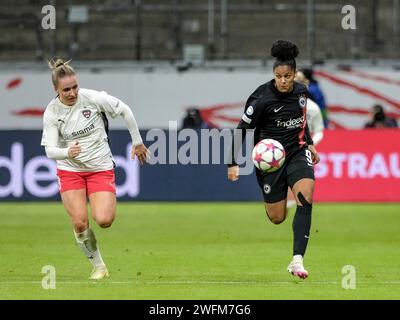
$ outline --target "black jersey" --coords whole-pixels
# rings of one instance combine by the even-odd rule
[[[244,139],[245,129],[255,129],[254,144],[264,139],[269,138],[279,141],[285,149],[287,157],[297,150],[302,148],[306,145],[313,144],[306,121],[306,106],[308,93],[306,87],[298,82],[294,82],[294,86],[292,91],[288,93],[282,93],[277,90],[275,86],[275,80],[272,80],[260,86],[251,94],[246,103],[245,110],[237,129],[242,129]]]

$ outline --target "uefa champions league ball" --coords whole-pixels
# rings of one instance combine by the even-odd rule
[[[281,143],[273,139],[265,139],[258,142],[253,149],[252,153],[252,157],[254,165],[260,170],[266,172],[273,172],[279,169],[283,164],[285,160],[285,151]]]

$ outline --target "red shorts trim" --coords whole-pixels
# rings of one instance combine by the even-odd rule
[[[58,169],[57,168],[57,173],[60,193],[70,190],[86,189],[88,195],[93,194],[91,193],[102,191],[107,191],[116,194],[115,183],[115,176],[114,169],[104,171],[94,172],[76,172]]]

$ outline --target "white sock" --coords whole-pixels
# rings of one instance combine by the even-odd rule
[[[97,246],[97,242],[93,231],[89,228],[84,231],[80,233],[77,233],[74,229],[74,234],[78,245],[82,251],[86,256],[94,267],[106,266],[103,260],[102,259],[99,248]]]
[[[299,254],[298,255],[294,255],[293,258],[293,260],[300,261],[302,262],[303,260],[303,256]]]

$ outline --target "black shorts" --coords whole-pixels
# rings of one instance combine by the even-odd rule
[[[277,171],[270,173],[263,172],[257,169],[256,172],[258,183],[262,191],[265,202],[270,203],[281,201],[287,197],[288,186],[292,187],[298,181],[304,178],[309,178],[314,180],[314,168],[312,162],[311,153],[306,147],[297,151],[288,158],[285,161],[284,165]]]

